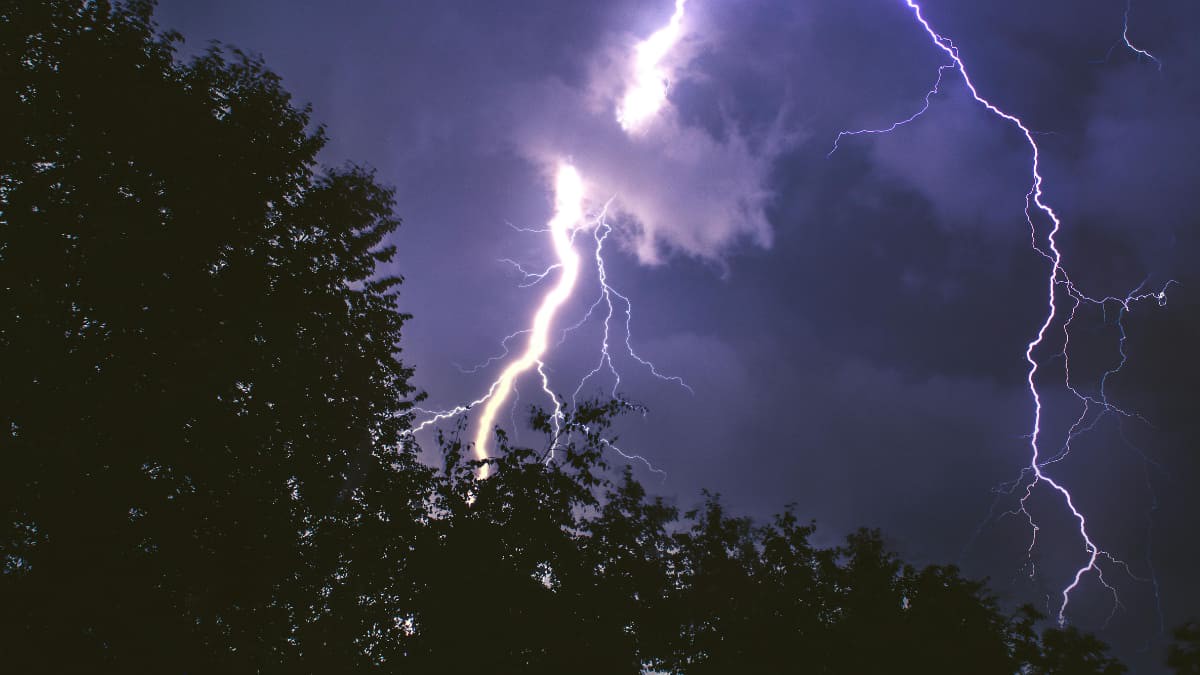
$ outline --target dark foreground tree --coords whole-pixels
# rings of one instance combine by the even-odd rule
[[[408,594],[403,554],[419,520],[425,473],[396,448],[406,422],[409,371],[395,358],[404,316],[394,309],[396,279],[372,276],[394,253],[380,241],[396,227],[390,193],[357,167],[316,173],[314,160],[325,139],[259,61],[215,48],[189,64],[174,60],[173,37],[155,37],[148,3],[3,0],[0,11],[0,349],[0,449],[1,671],[227,672],[282,668],[302,657],[310,670],[362,662],[400,631],[393,620]]]
[[[1168,649],[1167,664],[1177,675],[1200,675],[1200,621],[1192,620],[1177,627],[1173,632],[1173,642]]]
[[[605,461],[608,443],[601,435],[620,403],[576,410],[562,422],[569,434],[556,437],[540,418],[551,442],[539,450],[510,446],[501,435],[491,478],[480,482],[456,434],[442,440],[447,462],[430,515],[436,543],[416,555],[421,582],[402,662],[420,673],[595,673],[636,675],[647,670],[694,675],[737,673],[891,673],[1031,675],[1117,674],[1125,671],[1098,639],[1071,628],[1037,628],[1043,618],[1029,606],[1008,614],[979,582],[964,579],[954,567],[907,565],[887,550],[878,531],[853,532],[841,546],[822,548],[809,541],[816,528],[786,511],[764,526],[729,513],[714,495],[683,515],[659,498],[651,498],[628,471],[614,475]],[[546,461],[552,445],[555,461]]]

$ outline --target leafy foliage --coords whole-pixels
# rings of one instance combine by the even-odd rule
[[[702,506],[682,514],[659,498],[651,498],[627,469],[616,474],[607,464],[598,420],[620,411],[620,402],[577,410],[563,424],[581,433],[550,437],[542,451],[511,446],[501,433],[491,478],[476,480],[478,462],[462,462],[464,448],[457,433],[440,439],[445,458],[431,520],[439,544],[415,556],[428,561],[421,575],[429,594],[418,598],[409,654],[418,672],[639,673],[648,670],[675,673],[871,673],[875,672],[1064,674],[1125,672],[1099,640],[1072,628],[1036,630],[1043,617],[1028,606],[1006,614],[981,582],[964,579],[954,567],[906,565],[886,549],[879,531],[863,530],[850,534],[842,545],[824,548],[812,544],[815,525],[802,523],[790,509],[763,526],[729,513],[716,495],[707,494]],[[472,649],[454,649],[467,635]],[[552,445],[557,461],[545,461]]]
[[[1168,651],[1167,663],[1178,675],[1200,675],[1200,621],[1193,620],[1185,623],[1176,628],[1173,634],[1174,640]]]
[[[394,310],[398,279],[373,276],[395,253],[382,239],[396,227],[391,193],[355,166],[316,174],[315,158],[325,139],[258,60],[216,47],[185,66],[173,60],[174,37],[155,38],[148,3],[57,2],[5,2],[0,13],[0,64],[6,84],[0,103],[0,281],[3,459],[0,481],[5,649],[26,668],[68,669],[67,659],[147,672],[163,662],[241,671],[261,662],[344,662],[393,635],[394,599],[409,592],[395,586],[407,530],[415,529],[421,491],[404,488],[428,473],[396,448],[407,421],[410,371],[395,357],[404,315]]]

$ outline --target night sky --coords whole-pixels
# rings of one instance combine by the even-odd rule
[[[1028,466],[1032,412],[1024,350],[1046,315],[1047,262],[1032,249],[1024,211],[1032,153],[1016,129],[981,108],[949,69],[926,115],[888,135],[843,138],[837,152],[827,157],[840,130],[883,127],[918,112],[945,59],[900,0],[688,0],[683,39],[670,57],[669,109],[647,133],[630,137],[612,115],[632,46],[668,22],[671,0],[468,2],[163,0],[157,15],[160,27],[180,29],[192,54],[214,38],[259,54],[332,136],[323,162],[365,162],[397,190],[402,308],[413,314],[402,348],[433,408],[478,398],[500,367],[460,372],[500,352],[499,340],[527,324],[545,288],[520,288],[521,276],[503,257],[542,269],[553,260],[545,235],[514,230],[543,227],[553,209],[551,167],[564,158],[580,168],[594,208],[616,195],[607,265],[610,284],[633,300],[633,346],[664,373],[683,377],[694,394],[617,354],[622,394],[650,409],[617,425],[623,449],[645,455],[667,478],[641,468],[639,476],[686,508],[708,487],[738,511],[763,517],[792,503],[832,541],[856,526],[882,527],[892,546],[913,562],[958,563],[972,576],[988,576],[1004,602],[1032,601],[1051,613],[1086,552],[1060,496],[1040,487],[1028,503],[1041,528],[1031,560],[1025,517],[998,517],[1017,506],[1015,496],[995,493]],[[1127,363],[1105,383],[1110,402],[1135,415],[1091,415],[1068,457],[1045,470],[1071,490],[1097,544],[1128,563],[1132,576],[1106,566],[1123,608],[1089,575],[1072,599],[1067,618],[1110,641],[1137,673],[1159,660],[1160,631],[1200,612],[1199,495],[1200,272],[1195,189],[1200,183],[1200,6],[1189,0],[1134,0],[1128,37],[1162,62],[1140,57],[1122,44],[1125,0],[923,1],[925,17],[959,47],[980,94],[1026,121],[1042,150],[1045,199],[1063,219],[1059,243],[1071,279],[1091,297],[1123,296],[1143,282],[1154,291],[1173,278],[1165,306],[1145,301],[1120,318],[1117,303],[1082,308],[1071,328],[1072,384],[1097,396],[1102,375],[1119,364],[1123,320]],[[1062,324],[1057,322],[1040,354],[1046,450],[1055,453],[1082,408],[1063,385]],[[597,360],[601,325],[589,322],[548,357],[551,384],[567,396]],[[559,323],[577,322],[599,291],[594,276],[585,275]],[[520,381],[521,404],[546,403],[529,377]],[[589,382],[583,393],[602,396],[613,384],[602,377]]]

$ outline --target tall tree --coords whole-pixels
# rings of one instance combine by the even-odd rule
[[[320,172],[315,159],[326,139],[260,61],[217,46],[187,64],[175,59],[176,35],[156,35],[150,2],[4,1],[0,8],[0,277],[0,423],[4,424],[0,458],[0,606],[4,607],[0,646],[6,672],[90,670],[159,671],[164,664],[191,664],[188,670],[268,671],[299,662],[342,670],[349,664],[383,658],[404,630],[394,621],[410,594],[402,567],[420,518],[428,472],[397,447],[408,422],[410,370],[398,360],[398,340],[406,316],[395,309],[398,279],[375,276],[395,251],[382,240],[397,227],[391,192],[356,166]]]
[[[1113,675],[1124,671],[1100,640],[1071,628],[1037,628],[1045,619],[1029,606],[1006,614],[982,583],[963,578],[955,567],[907,565],[887,549],[879,532],[864,529],[850,534],[842,545],[822,549],[809,541],[816,528],[786,511],[762,527],[729,511],[714,494],[682,516],[660,498],[651,498],[628,470],[615,476],[606,467],[602,420],[622,408],[615,405],[570,411],[560,425],[573,434],[550,436],[550,443],[538,451],[511,446],[501,434],[490,478],[480,482],[457,433],[442,439],[447,459],[430,515],[435,545],[414,553],[420,586],[409,650],[399,666],[423,673],[639,673],[649,671],[688,675],[735,672],[856,674],[884,672]],[[545,461],[553,444],[556,461]]]

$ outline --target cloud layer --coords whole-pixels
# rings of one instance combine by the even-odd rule
[[[515,100],[513,142],[523,155],[547,168],[567,159],[581,170],[593,199],[600,202],[613,198],[613,209],[625,245],[645,264],[656,264],[667,254],[678,253],[718,262],[739,241],[768,248],[773,234],[765,212],[772,196],[767,185],[774,159],[786,148],[788,138],[777,125],[751,138],[730,122],[721,137],[698,125],[686,123],[670,101],[641,127],[627,132],[618,121],[617,106],[633,79],[636,38],[629,34],[615,34],[592,61],[587,82],[573,86],[556,78],[530,85]],[[694,20],[684,19],[684,40],[668,53],[661,66],[669,81],[705,77],[695,66],[695,57],[710,47],[694,31]]]

